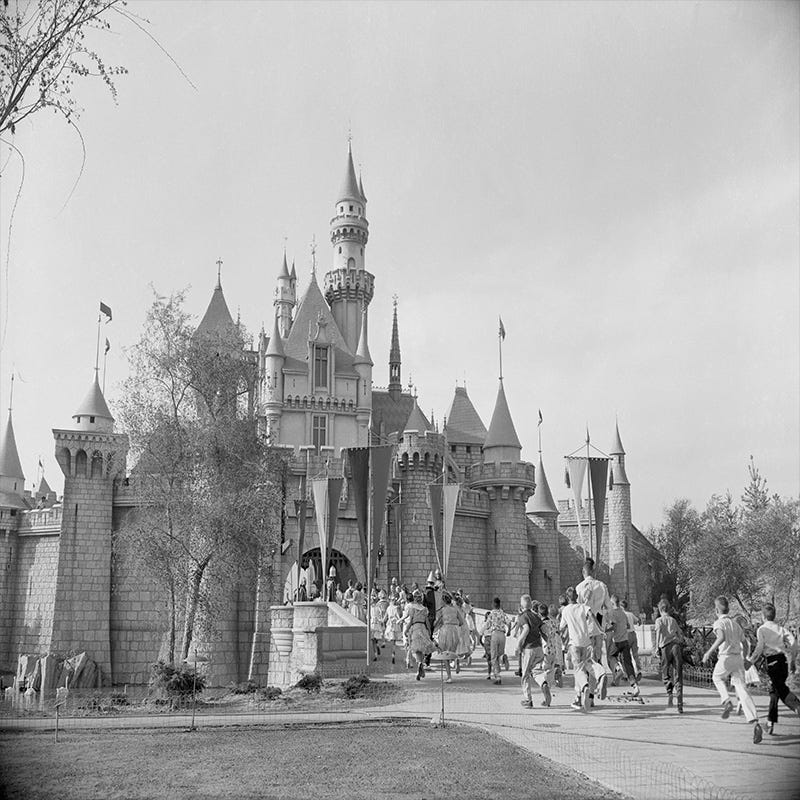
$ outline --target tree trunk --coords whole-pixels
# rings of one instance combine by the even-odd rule
[[[260,632],[260,609],[262,589],[262,559],[259,555],[258,563],[253,620],[253,628],[250,657],[249,660],[247,680],[252,681],[253,677],[255,656],[258,636]]]
[[[199,602],[201,585],[205,569],[208,563],[208,559],[203,559],[192,571],[189,582],[186,603],[186,615],[181,653],[181,660],[184,661],[187,659],[194,635],[194,629]]]
[[[170,620],[169,643],[169,663],[174,666],[175,660],[176,634],[176,627],[177,623],[176,614],[176,600],[175,581],[171,577],[170,582]]]

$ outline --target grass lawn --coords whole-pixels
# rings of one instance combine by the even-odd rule
[[[515,747],[486,732],[454,725],[436,729],[427,724],[403,722],[279,728],[208,729],[190,733],[164,730],[148,731],[66,732],[56,746],[51,733],[0,734],[0,797],[12,800],[65,800],[167,798],[174,800],[205,798],[235,798],[339,800],[399,800],[428,798],[510,799],[527,798],[582,800],[619,799],[619,795],[566,768]]]

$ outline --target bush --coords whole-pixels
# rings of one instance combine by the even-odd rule
[[[182,665],[178,667],[159,661],[151,666],[151,677],[149,683],[150,689],[162,690],[171,695],[186,694],[191,694],[194,686],[199,694],[205,687],[205,677],[197,673],[195,682],[195,672],[187,667]]]
[[[365,687],[370,683],[369,677],[364,674],[359,674],[361,675],[351,677],[342,683],[342,687],[345,698],[354,699],[363,695]]]
[[[303,689],[310,694],[311,693],[319,693],[322,685],[322,677],[317,673],[307,673],[296,683],[294,688]]]
[[[251,681],[236,683],[231,683],[228,688],[231,693],[239,695],[246,694],[251,694],[256,692],[258,688],[257,684],[251,680]]]
[[[277,699],[283,694],[280,688],[272,686],[268,686],[260,691],[261,698],[268,701],[272,701]]]

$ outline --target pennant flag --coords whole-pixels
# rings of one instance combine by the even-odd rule
[[[538,425],[540,426],[542,424],[543,420],[541,409],[539,409],[538,414]]]
[[[373,506],[371,539],[369,543],[370,551],[380,544],[386,515],[386,505],[391,475],[391,468],[394,449],[394,445],[378,445],[371,448],[371,469]]]
[[[498,317],[499,321],[499,335],[502,340],[504,340],[506,335],[506,331],[502,321],[501,317]]]
[[[41,458],[39,458],[38,463],[38,467],[41,469],[43,469],[43,464]]]
[[[353,494],[362,560],[365,576],[368,569],[368,544],[367,539],[369,487],[369,446],[359,448],[347,448],[348,456],[351,472],[351,486]]]
[[[446,579],[450,556],[454,523],[454,518],[460,490],[460,484],[449,484],[443,487],[444,524],[443,539],[443,572]]]
[[[328,516],[329,512],[328,493],[328,479],[326,478],[312,480],[312,491],[314,502],[316,523],[319,538],[322,568],[323,572],[327,562],[328,544],[327,540],[328,532]]]
[[[328,523],[327,540],[329,550],[332,554],[334,548],[336,528],[338,517],[338,506],[340,501],[343,482],[343,478],[328,478],[328,515],[327,519]],[[328,573],[328,564],[324,563],[322,565],[323,580]]]
[[[297,586],[299,586],[300,574],[302,567],[302,558],[304,554],[305,539],[306,517],[308,502],[305,498],[305,479],[301,478],[301,491],[302,499],[294,501],[298,527],[297,562],[298,567]]]
[[[568,469],[565,465],[564,481],[567,488],[571,488],[570,478]]]
[[[107,317],[107,322],[112,320],[112,312],[110,307],[101,301],[100,304],[100,313]]]
[[[581,521],[580,509],[581,503],[583,482],[586,474],[586,459],[577,457],[568,457],[567,462],[568,476],[575,500],[576,518],[578,525],[580,539],[582,542],[584,536]],[[588,534],[589,540],[584,547],[585,553],[589,555],[590,549],[591,530]]]
[[[434,547],[438,567],[440,571],[444,571],[442,568],[442,561],[439,553],[443,551],[442,530],[443,486],[439,483],[433,483],[428,485],[428,489],[429,505],[431,509]],[[439,545],[441,540],[442,546]]]
[[[595,551],[594,556],[598,561],[600,557],[606,497],[605,492],[608,474],[608,459],[593,457],[589,459],[590,480],[592,491],[593,499],[595,535]]]
[[[111,348],[110,342],[109,342],[108,338],[106,338],[105,343],[105,347],[104,354],[107,354]]]

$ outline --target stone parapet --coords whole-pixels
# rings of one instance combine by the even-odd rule
[[[293,640],[294,606],[271,606],[270,611],[270,637],[268,678],[270,685],[285,688],[292,684],[291,675],[291,659]]]
[[[488,493],[491,501],[499,491],[501,499],[507,499],[510,495],[516,500],[521,499],[525,501],[532,495],[535,488],[535,469],[533,464],[525,462],[484,462],[471,465],[465,469],[465,480],[471,489],[485,489]]]
[[[18,531],[21,535],[51,535],[60,533],[63,511],[63,507],[59,504],[48,508],[33,509],[20,513]]]

